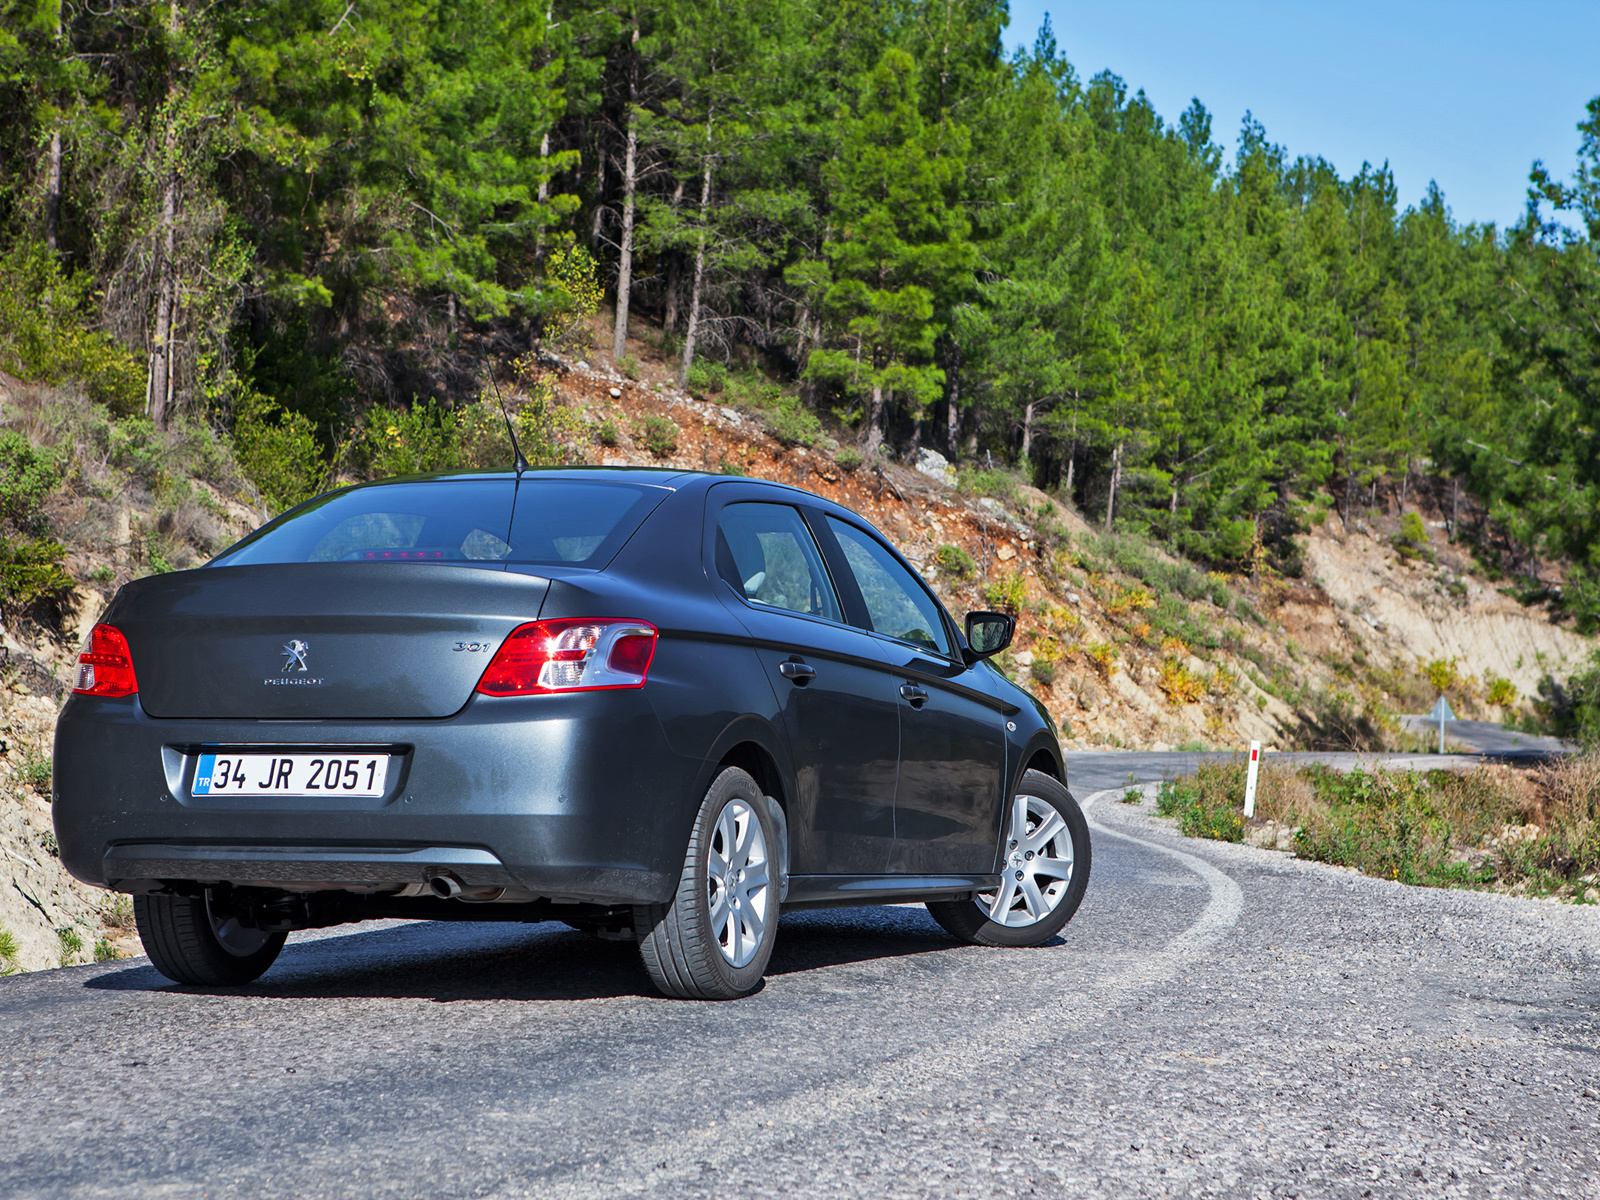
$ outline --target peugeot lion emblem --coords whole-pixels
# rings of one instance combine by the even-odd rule
[[[282,652],[286,657],[282,670],[283,673],[300,672],[307,672],[309,668],[305,659],[309,648],[305,641],[298,639],[292,639],[283,648]]]

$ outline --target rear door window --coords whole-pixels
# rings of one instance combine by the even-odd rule
[[[320,497],[281,516],[215,560],[211,565],[317,562],[401,562],[605,566],[621,545],[670,490],[618,482],[525,478],[520,483],[507,479],[453,479],[359,486]]]
[[[716,551],[718,573],[738,594],[751,603],[841,622],[840,606],[819,551],[798,510],[786,505],[760,502],[734,502],[724,507],[719,518]]]
[[[851,525],[828,516],[828,526],[837,541],[862,596],[872,631],[953,657],[951,641],[938,604],[889,550],[872,537]]]

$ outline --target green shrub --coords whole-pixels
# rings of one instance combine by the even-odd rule
[[[510,469],[515,459],[505,424],[509,412],[522,453],[531,466],[567,465],[584,462],[583,449],[589,438],[576,410],[556,402],[554,385],[534,355],[527,355],[513,363],[517,386],[504,399],[492,383],[485,385],[476,401],[459,409],[453,418],[457,445],[456,466],[483,469]]]
[[[854,472],[861,466],[864,460],[860,451],[852,447],[844,447],[839,450],[835,456],[835,461],[840,468],[847,472]]]
[[[641,374],[641,367],[636,355],[626,354],[617,363],[618,371],[630,380],[639,381]]]
[[[1160,815],[1176,818],[1179,829],[1185,836],[1206,837],[1221,841],[1241,842],[1244,836],[1243,797],[1242,787],[1230,786],[1237,771],[1229,771],[1221,764],[1205,764],[1194,775],[1164,782],[1157,799],[1157,810]]]
[[[66,967],[83,949],[83,940],[76,930],[69,926],[64,926],[57,929],[57,933],[60,950],[60,964]]]
[[[1459,687],[1461,681],[1456,658],[1445,660],[1432,660],[1425,665],[1423,672],[1433,690],[1440,693],[1452,691]]]
[[[0,366],[25,379],[57,385],[80,381],[91,398],[121,415],[136,412],[145,396],[145,369],[139,359],[113,339],[92,329],[93,310],[90,275],[86,270],[68,277],[44,243],[30,239],[17,242],[0,262]]]
[[[1425,525],[1420,515],[1414,511],[1403,514],[1396,540],[1415,548],[1425,547],[1429,540]]]
[[[650,416],[645,419],[642,430],[642,440],[646,448],[657,457],[668,457],[676,451],[678,443],[679,429],[674,423],[664,417]]]
[[[976,571],[976,564],[971,554],[961,547],[953,544],[942,544],[936,549],[934,557],[939,571],[948,578],[959,581],[971,580]]]
[[[460,440],[456,419],[431,399],[398,409],[376,408],[369,411],[354,446],[354,454],[371,478],[379,478],[453,470],[460,464]]]
[[[1052,686],[1057,676],[1057,668],[1055,663],[1036,658],[1030,669],[1030,673],[1033,679],[1042,686],[1048,688]]]
[[[1015,615],[1021,610],[1026,598],[1026,589],[1024,577],[1018,572],[1009,572],[1002,575],[985,586],[982,593],[985,601],[996,609]]]
[[[592,340],[592,322],[604,294],[593,257],[568,234],[548,251],[545,268],[545,278],[549,286],[546,303],[538,315],[542,339],[555,349],[570,353],[588,347]]]
[[[1022,482],[1016,473],[999,469],[976,469],[959,474],[960,490],[983,496],[995,497],[1003,501],[1011,499]]]
[[[1550,728],[1556,735],[1577,740],[1587,749],[1600,748],[1600,650],[1592,655],[1588,666],[1573,673],[1564,683],[1547,674],[1538,683],[1540,711],[1547,715]]]
[[[766,426],[775,438],[788,445],[801,445],[809,447],[815,444],[821,435],[821,425],[815,414],[805,407],[798,396],[781,396],[766,415]]]
[[[1511,680],[1497,675],[1492,672],[1485,672],[1485,682],[1487,689],[1487,699],[1490,704],[1502,707],[1508,707],[1516,705],[1519,699],[1519,693]]]
[[[1158,686],[1173,704],[1197,703],[1203,697],[1205,686],[1204,681],[1190,671],[1186,665],[1177,658],[1168,656],[1161,663]]]
[[[20,951],[14,935],[7,930],[0,929],[0,975],[9,975],[17,973],[19,969],[17,961]]]
[[[99,962],[117,961],[121,955],[108,939],[101,938],[96,941],[94,948],[94,961]]]
[[[10,538],[0,535],[0,614],[9,619],[31,610],[52,626],[58,626],[70,605],[74,582],[64,566],[65,548],[55,541],[22,537]]]
[[[18,771],[18,777],[21,782],[41,796],[49,796],[52,774],[52,763],[49,755],[37,753],[30,749],[24,751]]]
[[[596,437],[600,444],[609,447],[616,447],[619,441],[619,431],[614,421],[608,418],[602,421],[596,428]]]
[[[696,359],[689,369],[686,382],[690,391],[697,394],[721,392],[728,378],[728,372],[725,364],[703,359]]]
[[[236,405],[232,433],[237,461],[274,513],[291,507],[319,494],[329,471],[316,440],[314,423],[301,414],[287,411],[263,395],[251,392]]]
[[[40,526],[42,504],[60,484],[65,474],[64,458],[54,450],[36,447],[26,436],[13,430],[0,430],[0,520],[22,530],[36,531]]]

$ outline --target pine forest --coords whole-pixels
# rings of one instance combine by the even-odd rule
[[[0,367],[24,378],[78,384],[119,419],[204,426],[225,438],[271,505],[291,505],[344,476],[475,465],[501,388],[536,410],[539,355],[566,347],[622,363],[629,329],[648,328],[690,389],[728,377],[760,378],[794,431],[827,429],[863,467],[933,448],[964,468],[1017,470],[1103,528],[1133,530],[1202,565],[1236,571],[1256,562],[1294,573],[1294,534],[1327,517],[1426,495],[1489,570],[1591,631],[1600,618],[1600,100],[1571,117],[1584,136],[1576,163],[1531,164],[1525,215],[1505,228],[1457,223],[1438,188],[1404,208],[1386,164],[1343,175],[1321,158],[1289,155],[1255,119],[1221,129],[1199,100],[1174,116],[1112,73],[1082,78],[1045,23],[1029,52],[1004,52],[1005,5],[984,0],[841,0],[829,5],[713,0],[598,5],[567,0],[4,1],[0,29]]]

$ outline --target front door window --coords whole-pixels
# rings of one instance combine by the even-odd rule
[[[907,570],[876,540],[863,532],[830,516],[829,525],[860,589],[873,631],[951,657],[953,652],[948,633],[936,603],[915,581]]]

